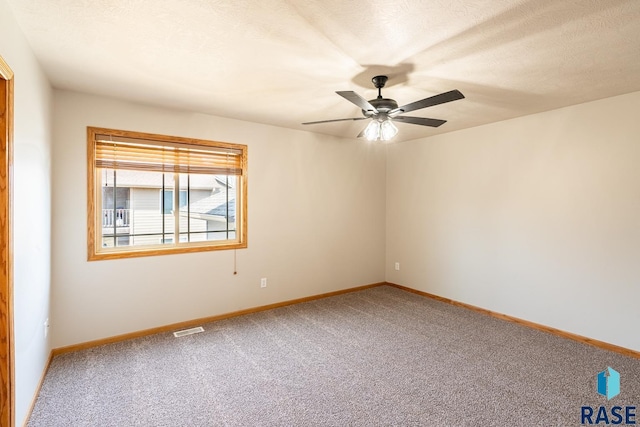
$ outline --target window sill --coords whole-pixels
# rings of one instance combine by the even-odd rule
[[[107,250],[95,251],[90,248],[89,252],[88,261],[108,260],[163,255],[200,252],[223,250],[242,249],[247,248],[247,242],[242,242],[228,243],[213,245],[209,244],[193,243],[186,243],[178,245],[173,245],[169,247],[155,246],[147,246],[134,249],[128,248],[125,250]]]

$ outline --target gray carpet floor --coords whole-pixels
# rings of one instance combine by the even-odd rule
[[[640,407],[640,359],[630,358],[386,286],[206,324],[204,333],[176,338],[170,332],[54,357],[28,426],[436,426],[579,426],[582,405],[613,407],[629,405]],[[621,394],[609,401],[596,393],[596,375],[609,366],[621,373]]]

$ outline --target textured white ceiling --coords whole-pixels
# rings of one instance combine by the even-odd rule
[[[354,138],[367,123],[363,121],[301,126],[301,122],[360,116],[360,109],[334,93],[338,90],[353,90],[370,100],[377,95],[370,79],[379,73],[391,77],[382,94],[403,104],[457,88],[467,99],[412,112],[411,115],[449,120],[438,129],[400,123],[398,141],[413,139],[634,91],[640,90],[640,1],[636,0],[292,0],[101,0],[7,0],[54,87],[298,129]]]

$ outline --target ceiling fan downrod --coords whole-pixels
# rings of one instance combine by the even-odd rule
[[[378,76],[375,76],[371,79],[374,85],[378,90],[378,99],[382,99],[381,90],[385,85],[389,77],[382,75]]]

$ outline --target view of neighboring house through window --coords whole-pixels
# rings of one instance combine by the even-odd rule
[[[89,259],[111,258],[191,251],[246,247],[246,146],[242,145],[93,128],[88,128],[90,152],[90,175],[93,179],[89,189],[94,214],[89,219]]]
[[[161,207],[165,215],[166,214],[171,214],[173,211],[173,190],[163,190],[163,198],[162,203],[163,203]],[[181,190],[179,196],[179,208],[182,208],[187,205],[187,196],[188,192]]]
[[[130,212],[129,206],[130,196],[130,189],[105,185],[102,190],[102,201],[103,229],[114,229],[112,230],[122,229],[129,226],[130,218],[129,216]],[[116,240],[118,246],[129,245],[129,235],[119,235]]]

